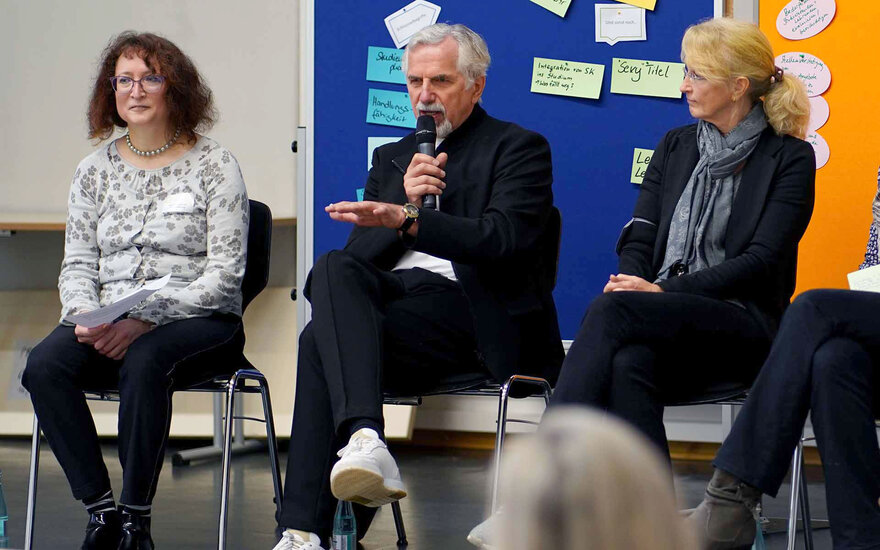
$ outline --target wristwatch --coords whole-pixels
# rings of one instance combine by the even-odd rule
[[[398,230],[404,233],[417,221],[420,213],[419,207],[411,203],[405,203],[402,208],[405,218]]]

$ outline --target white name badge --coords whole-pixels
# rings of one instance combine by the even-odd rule
[[[169,214],[174,213],[181,213],[181,214],[193,212],[195,208],[195,197],[190,193],[177,193],[179,194],[170,195],[163,201],[163,213]]]

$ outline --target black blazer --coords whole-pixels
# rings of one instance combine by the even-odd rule
[[[440,201],[441,211],[421,209],[417,238],[402,240],[393,229],[354,227],[345,249],[385,270],[391,269],[407,248],[449,260],[470,304],[476,327],[478,353],[495,378],[501,381],[516,373],[542,376],[554,383],[563,357],[555,306],[551,294],[554,282],[557,236],[546,231],[552,208],[552,169],[549,145],[543,137],[513,124],[493,119],[477,104],[469,118],[440,144],[438,152],[447,151],[446,187]],[[363,199],[398,204],[406,203],[402,177],[417,149],[413,133],[396,142],[375,149]]]
[[[770,336],[774,336],[783,312],[789,303],[795,287],[798,242],[806,230],[813,209],[815,186],[815,159],[812,147],[804,141],[790,136],[777,136],[769,126],[763,133],[742,172],[742,179],[731,210],[725,241],[725,261],[713,267],[694,273],[668,279],[658,284],[667,292],[688,292],[721,299],[737,299],[764,324]],[[658,144],[647,170],[635,208],[632,221],[625,227],[618,244],[619,270],[653,282],[662,266],[672,214],[699,158],[695,124],[671,130]]]

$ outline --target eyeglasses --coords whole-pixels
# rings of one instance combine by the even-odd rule
[[[145,93],[154,93],[160,91],[165,81],[165,77],[157,74],[149,74],[138,80],[128,76],[114,76],[110,78],[111,84],[114,91],[120,93],[130,93],[133,89],[135,83],[139,83]]]
[[[694,72],[685,66],[683,69],[683,79],[689,79],[693,83],[697,83],[702,82],[706,80],[706,78]]]

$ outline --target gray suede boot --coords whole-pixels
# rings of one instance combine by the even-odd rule
[[[761,491],[746,484],[724,471],[716,469],[707,487],[705,496],[702,502],[685,521],[699,534],[701,550],[748,550],[752,545],[756,535],[757,506],[761,496]]]

